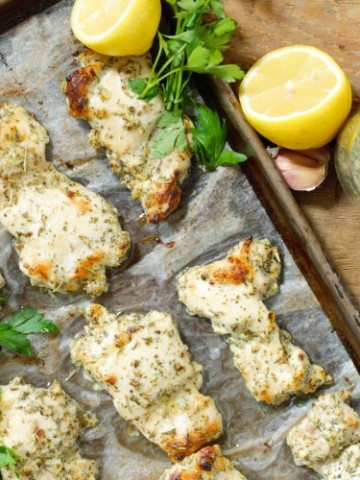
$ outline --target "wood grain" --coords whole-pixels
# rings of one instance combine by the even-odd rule
[[[261,56],[271,50],[293,44],[304,44],[316,46],[330,54],[339,64],[347,74],[353,87],[354,103],[354,111],[360,105],[360,50],[359,35],[360,1],[330,0],[295,0],[291,1],[267,0],[224,0],[226,13],[238,21],[238,26],[232,47],[227,56],[227,60],[239,64],[245,71]],[[346,286],[356,305],[360,307],[360,201],[346,196],[339,187],[333,165],[330,165],[329,176],[319,188],[312,192],[294,192],[294,196],[319,239],[324,250]]]
[[[344,194],[338,184],[336,176],[332,166],[327,180],[314,192],[295,192],[294,196],[315,232],[326,254],[329,258],[346,286],[351,296],[358,307],[360,307],[360,199],[352,198]]]
[[[360,1],[332,0],[240,0],[224,0],[227,14],[238,21],[238,27],[232,47],[226,58],[235,62],[239,62],[243,69],[247,69],[261,56],[271,50],[293,44],[303,44],[315,46],[326,51],[339,63],[351,80],[357,105],[360,99],[360,62],[358,34],[359,29],[360,7]]]

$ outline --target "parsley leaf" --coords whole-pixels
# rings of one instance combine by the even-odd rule
[[[204,72],[198,72],[201,73],[206,73],[218,76],[227,82],[234,82],[234,81],[242,78],[244,74],[242,70],[236,65],[218,65],[214,66],[210,65]]]
[[[138,77],[133,79],[129,80],[129,83],[131,90],[144,100],[149,101],[159,94],[162,90],[160,85],[155,85],[150,88],[147,89],[148,83],[148,79],[140,77]],[[143,95],[143,93],[146,89],[146,94]]]
[[[15,450],[5,446],[6,445],[0,445],[0,468],[5,467],[9,468],[16,476],[18,478],[20,477],[16,471],[16,465],[17,463],[21,458],[16,452]],[[1,475],[0,473],[0,477],[1,479]]]
[[[195,11],[197,8],[196,2],[193,0],[181,0],[177,2],[177,6],[179,7],[187,13]]]
[[[167,0],[173,7],[175,19],[175,26],[174,33],[170,35],[158,32],[157,52],[149,78],[135,78],[130,81],[130,87],[141,98],[148,101],[162,91],[166,110],[170,112],[184,110],[188,93],[188,86],[192,73],[211,74],[219,77],[228,82],[232,82],[243,77],[244,73],[236,64],[222,64],[223,58],[221,51],[228,49],[236,28],[236,21],[225,16],[223,3],[219,0]],[[209,17],[213,21],[208,21]]]
[[[218,20],[209,24],[202,25],[175,35],[169,38],[187,43],[199,42],[200,43],[207,48],[225,50],[228,48],[236,28],[236,23],[233,19],[227,18],[226,19]]]
[[[193,147],[200,163],[209,170],[214,170],[219,166],[233,165],[245,161],[247,156],[231,151],[223,151],[225,146],[227,135],[227,128],[225,122],[221,120],[218,113],[205,106],[197,105],[197,112],[198,114],[195,128],[191,129],[194,143]]]
[[[225,150],[227,151],[223,151],[218,159],[217,164],[221,166],[226,166],[235,165],[239,163],[241,163],[247,160],[247,158],[244,154],[232,151],[233,150]]]
[[[6,348],[11,351],[27,356],[31,356],[33,353],[32,348],[30,342],[27,337],[23,334],[14,330],[8,325],[2,323],[0,326],[0,346]]]
[[[141,99],[148,100],[162,91],[166,111],[160,118],[157,124],[157,130],[151,141],[151,152],[154,159],[164,158],[176,148],[182,152],[187,146],[187,138],[182,118],[189,98],[189,84],[193,73],[216,75],[228,83],[243,78],[244,73],[236,64],[224,64],[223,51],[228,49],[236,29],[236,20],[225,17],[224,6],[221,0],[166,0],[172,7],[174,14],[173,29],[169,28],[166,32],[158,32],[157,51],[149,78],[137,78],[130,81],[130,87]],[[193,148],[201,164],[213,171],[220,165],[233,165],[246,160],[244,155],[230,151],[224,151],[228,129],[217,113],[201,105],[198,109],[197,125],[192,131],[194,141]]]
[[[132,91],[140,96],[143,91],[147,85],[147,82],[145,78],[141,77],[137,77],[133,79],[131,79],[129,80],[129,84]]]
[[[222,2],[219,0],[210,0],[210,2],[209,3],[211,8],[217,17],[222,18],[226,17],[225,16],[224,6]]]
[[[176,148],[181,152],[187,147],[187,141],[185,129],[181,114],[173,112],[165,112],[158,118],[157,125],[160,129],[153,138],[151,143],[152,157],[155,159],[161,159],[168,155]]]
[[[30,307],[26,307],[19,310],[12,315],[7,322],[13,329],[17,331],[25,334],[38,333],[59,333],[59,328],[50,321],[45,319],[43,314],[39,313],[36,309]]]
[[[201,73],[206,70],[206,68],[209,63],[211,51],[208,49],[198,44],[191,52],[188,59],[186,67],[189,69],[194,71],[198,73]]]
[[[58,327],[50,321],[44,318],[44,315],[40,313],[34,308],[27,307],[19,310],[10,317],[7,322],[0,323],[0,346],[4,347],[10,350],[27,356],[31,356],[33,352],[30,342],[26,335],[34,333],[58,333],[59,331]]]
[[[232,82],[243,77],[244,73],[238,66],[233,64],[223,65],[218,65],[223,61],[223,56],[220,50],[210,50],[198,44],[191,52],[188,58],[187,68],[197,73],[212,74],[221,78],[228,82]]]
[[[213,36],[216,38],[220,39],[224,42],[226,38],[228,42],[228,43],[232,40],[232,36],[236,28],[236,22],[234,19],[228,18],[222,18],[222,19],[212,23],[212,28]],[[231,36],[227,35],[231,33]]]

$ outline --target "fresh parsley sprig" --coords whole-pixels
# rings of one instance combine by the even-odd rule
[[[27,335],[37,333],[58,333],[59,331],[58,327],[49,320],[45,319],[44,315],[40,313],[35,309],[30,307],[20,309],[8,318],[6,322],[0,323],[0,346],[22,355],[31,356],[33,353],[32,347]]]
[[[194,140],[193,148],[201,164],[209,170],[214,170],[219,166],[229,166],[244,162],[247,158],[244,154],[238,153],[231,150],[224,150],[228,133],[226,123],[220,119],[218,113],[205,106],[198,105],[197,110],[197,117],[195,127],[191,131]]]
[[[135,79],[130,82],[131,89],[143,99],[149,100],[159,93],[159,86],[163,91],[165,107],[167,111],[183,110],[188,93],[186,90],[192,73],[216,75],[228,82],[232,82],[243,77],[243,71],[235,64],[222,64],[223,58],[222,51],[228,49],[236,27],[236,22],[232,19],[225,17],[222,3],[217,0],[183,0],[179,1],[167,0],[173,7],[176,21],[175,35],[168,35],[158,32],[158,51],[149,77],[145,79]],[[206,15],[213,15],[216,19],[208,23],[204,20]]]
[[[159,159],[163,158],[172,152],[176,147],[179,151],[183,151],[188,145],[182,116],[178,113],[174,112],[165,112],[158,118],[157,125],[160,130],[151,142],[152,156],[155,159]]]
[[[185,128],[183,121],[185,108],[189,101],[189,83],[193,74],[210,74],[221,78],[228,83],[243,78],[244,72],[235,64],[224,64],[223,51],[228,49],[236,28],[236,21],[226,17],[221,0],[166,0],[172,7],[176,24],[172,35],[158,31],[158,47],[149,78],[137,78],[130,81],[130,87],[143,100],[149,101],[155,96],[162,92],[166,111],[158,120],[158,132],[154,135],[151,146],[153,159],[163,158],[175,148],[182,152],[187,146]],[[220,145],[225,146],[227,128],[216,113],[203,107],[194,111],[197,117],[196,126],[192,131],[194,151],[202,165],[213,170],[219,165],[231,165],[245,160],[244,155],[220,151]]]
[[[7,447],[4,445],[0,445],[0,468],[5,467],[9,468],[15,475],[18,479],[20,477],[19,476],[16,470],[16,466],[18,462],[21,458],[16,452],[14,449]],[[0,474],[0,479],[2,479],[1,472]]]

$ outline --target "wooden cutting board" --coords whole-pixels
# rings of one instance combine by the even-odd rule
[[[350,79],[353,89],[355,111],[360,104],[360,49],[359,34],[360,0],[334,0],[224,0],[227,15],[238,20],[238,26],[232,47],[227,56],[227,60],[238,64],[246,71],[257,59],[268,51],[288,45],[297,44],[313,45],[327,52],[339,63]],[[357,306],[360,307],[360,199],[356,200],[345,195],[339,186],[333,165],[330,164],[328,179],[314,192],[294,192],[294,196],[315,231],[326,254],[330,259]]]

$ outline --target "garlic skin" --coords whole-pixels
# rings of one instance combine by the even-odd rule
[[[327,175],[327,167],[330,156],[329,148],[323,147],[318,149],[313,149],[301,151],[295,151],[279,148],[273,159],[275,163],[287,184],[292,190],[301,191],[309,191],[313,190],[321,184]]]

